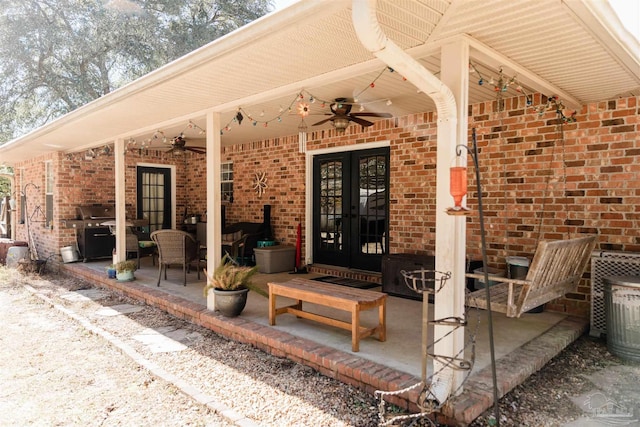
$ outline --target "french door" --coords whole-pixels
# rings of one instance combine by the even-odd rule
[[[173,214],[171,203],[172,199],[171,190],[171,170],[167,168],[148,167],[144,166],[137,166],[137,217],[142,218],[149,219],[149,233],[159,229],[170,229],[172,225],[171,219]]]
[[[388,201],[389,148],[379,148],[375,149],[327,154],[315,156],[313,164],[313,213],[314,253],[313,258],[315,263],[332,265],[372,271],[380,271],[383,254],[387,251]]]

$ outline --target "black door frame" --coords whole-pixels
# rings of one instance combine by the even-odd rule
[[[381,238],[382,233],[388,230],[389,167],[390,151],[388,146],[319,154],[313,156],[312,167],[312,210],[313,262],[323,264],[373,271],[381,271],[382,257],[388,250],[388,239]],[[370,199],[379,199],[378,203],[383,203],[383,217],[373,217],[363,211],[362,203],[360,159],[364,157],[372,158],[384,156],[385,168],[385,187],[384,194],[375,193]],[[325,186],[323,195],[320,188],[321,178],[320,164],[324,165],[325,178],[331,180],[326,175],[335,173],[336,165],[341,164],[340,176],[341,184],[334,184],[329,189]],[[369,198],[365,193],[365,205],[369,205]],[[367,253],[373,247],[374,251]],[[322,202],[324,209],[320,208]],[[330,162],[336,162],[333,166]]]
[[[170,229],[173,225],[173,214],[173,176],[171,167],[139,165],[136,168],[136,184],[137,216],[139,219],[144,218],[143,188],[142,175],[146,173],[155,174],[164,176],[163,190],[163,219],[160,228],[165,229]],[[158,227],[151,223],[149,232],[155,231]]]

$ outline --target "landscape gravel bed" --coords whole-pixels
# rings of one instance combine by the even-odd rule
[[[34,276],[0,268],[0,291],[15,298],[26,289],[32,289],[31,300],[40,294],[56,306],[71,311],[132,348],[138,355],[185,382],[198,391],[259,426],[378,426],[377,403],[373,397],[350,386],[322,375],[309,368],[286,359],[274,357],[248,345],[238,343],[110,290],[98,288],[78,279],[54,275]],[[500,400],[501,426],[561,426],[579,418],[583,412],[571,401],[571,397],[588,390],[591,385],[586,377],[604,367],[621,363],[610,354],[602,340],[582,337],[524,383]],[[113,386],[112,394],[122,387],[143,389],[153,396],[155,386],[169,391],[175,399],[155,399],[149,408],[158,413],[166,413],[165,422],[142,424],[149,425],[232,425],[212,411],[140,367],[123,367],[118,362],[108,366],[105,372],[96,373],[92,368],[100,357],[117,360],[118,349],[103,341],[96,352],[95,345],[101,338],[85,333],[86,339],[93,342],[84,355],[72,354],[68,356],[69,364],[56,374],[57,381],[67,381],[74,390],[90,390],[93,381],[109,381]],[[42,390],[11,388],[0,397],[0,411],[4,425],[19,425],[6,418],[7,408],[14,408],[14,401],[41,394],[65,401],[71,392],[69,387],[51,390],[43,381]],[[51,341],[51,352],[65,347],[66,330],[78,328],[78,320],[61,314],[51,306],[50,311],[55,312],[56,322],[44,328],[37,340]],[[127,410],[133,419],[141,405],[115,400],[107,392],[107,396],[93,395],[90,402],[94,406],[102,405],[104,414],[117,414],[118,418],[105,416],[106,425],[128,425],[113,421],[126,419]],[[37,363],[37,355],[29,350],[31,337],[25,336],[23,342],[3,348],[3,360],[30,359],[29,364]],[[493,425],[491,408],[473,423],[473,427]],[[10,374],[11,364],[3,364],[2,381],[20,381]],[[35,402],[29,406],[33,419],[48,409]],[[134,398],[149,407],[148,397],[139,389]],[[24,312],[18,312],[14,327],[18,327],[25,316]],[[68,405],[69,417],[74,416],[78,405]],[[424,419],[412,425],[432,425]],[[137,371],[132,379],[130,369]],[[82,373],[80,380],[73,373]]]

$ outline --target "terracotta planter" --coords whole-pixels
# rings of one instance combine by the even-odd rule
[[[215,295],[215,307],[222,314],[227,317],[236,317],[242,312],[246,305],[249,289],[227,290],[213,289],[212,291]]]

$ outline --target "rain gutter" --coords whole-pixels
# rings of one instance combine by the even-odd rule
[[[456,132],[457,120],[456,103],[453,91],[386,36],[379,23],[376,14],[377,0],[352,0],[352,18],[356,33],[364,47],[416,86],[419,90],[434,100],[437,110],[437,147],[454,146],[456,142]],[[434,369],[430,392],[441,406],[451,394],[454,374],[452,368],[443,365],[442,369]],[[455,357],[454,353],[446,356]]]

